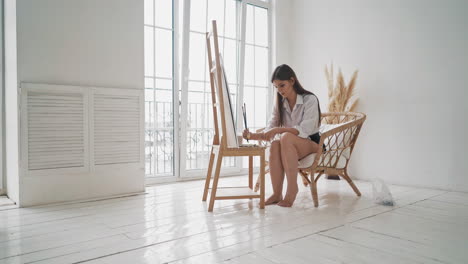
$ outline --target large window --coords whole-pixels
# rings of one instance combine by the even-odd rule
[[[270,55],[269,26],[268,9],[264,6],[257,6],[250,4],[246,4],[244,14],[245,26],[244,57],[243,70],[244,74],[243,83],[243,99],[247,106],[248,114],[248,124],[250,131],[256,131],[257,129],[265,127],[269,118],[270,111],[272,104],[272,91],[270,83],[269,76],[271,70]],[[243,165],[244,168],[248,167],[247,158],[244,158]],[[258,166],[258,160],[255,160],[255,165]]]
[[[190,2],[190,19],[189,42],[188,49],[185,54],[189,53],[188,69],[189,70],[187,88],[188,92],[187,105],[186,142],[186,156],[185,169],[188,171],[208,168],[208,161],[214,130],[213,126],[211,102],[211,92],[206,47],[206,32],[211,30],[212,24],[211,20],[216,20],[218,29],[220,50],[222,56],[225,64],[226,72],[231,94],[233,101],[237,101],[238,85],[238,77],[237,73],[238,61],[238,49],[239,45],[238,40],[237,27],[238,1],[232,0],[196,0]],[[223,166],[233,167],[237,166],[235,158],[226,158],[223,163]]]
[[[173,20],[173,0],[145,0],[144,4],[145,14],[144,18],[145,56],[145,141],[146,175],[151,176],[159,176],[174,175],[174,116],[173,112],[174,106],[173,93],[174,85],[173,54],[174,48],[173,37],[174,33]]]
[[[268,77],[270,70],[270,45],[269,34],[268,1],[248,0],[193,0],[189,1],[175,0],[145,0],[145,66],[146,172],[148,176],[160,176],[175,175],[180,167],[180,173],[176,176],[204,176],[208,163],[214,133],[208,65],[206,50],[206,32],[211,30],[213,20],[217,20],[220,53],[223,59],[232,98],[237,119],[238,105],[246,101],[249,112],[249,126],[255,129],[266,125],[267,117],[271,104]],[[223,160],[224,172],[241,172],[243,161],[238,158],[227,158]],[[174,25],[178,13],[181,18],[180,27]],[[243,129],[242,120],[238,120],[239,133]],[[180,46],[180,56],[175,56],[179,53],[178,46]],[[179,44],[177,36],[181,36]],[[175,161],[180,160],[180,165]]]
[[[269,52],[268,29],[268,10],[264,8],[255,6],[248,4],[246,12],[245,54],[244,79],[244,100],[251,110],[248,122],[249,127],[253,129],[257,129],[265,127],[268,118],[266,114],[272,100],[269,100],[271,92],[268,77],[270,69],[269,64]]]

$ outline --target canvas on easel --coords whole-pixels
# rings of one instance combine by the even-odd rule
[[[210,153],[210,157],[203,196],[202,200],[206,202],[209,190],[211,189],[208,209],[209,212],[213,211],[215,200],[260,198],[260,208],[264,210],[265,204],[265,186],[264,181],[265,169],[265,148],[261,146],[239,147],[236,132],[236,126],[226,76],[219,51],[216,21],[212,21],[213,30],[206,34],[208,63],[209,63],[211,93],[214,127],[213,143]],[[217,187],[224,157],[236,157],[249,157],[249,171],[248,186]],[[260,194],[253,191],[253,159],[256,155],[260,158],[259,178],[260,186]],[[214,168],[214,174],[212,187],[210,188],[211,177]]]
[[[222,73],[221,77],[221,81],[222,87],[217,89],[218,91],[222,91],[222,93],[224,104],[224,118],[226,122],[226,126],[227,132],[226,130],[227,146],[230,148],[235,148],[239,147],[237,136],[236,125],[229,88],[225,70],[224,67],[224,63],[221,54],[219,54],[220,68]],[[218,112],[218,124],[221,123],[221,117],[223,116],[219,107]],[[219,83],[217,79],[217,75],[215,73],[215,86]],[[213,61],[213,66],[214,64],[216,68],[216,61]],[[221,132],[221,136],[223,136],[222,131]]]

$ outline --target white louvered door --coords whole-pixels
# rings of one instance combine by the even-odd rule
[[[22,205],[26,206],[47,203],[78,200],[135,193],[144,191],[144,148],[143,143],[144,117],[143,106],[144,102],[143,89],[123,89],[23,83],[21,97],[21,171]]]
[[[142,139],[140,124],[142,116],[140,104],[141,105],[143,98],[138,94],[133,93],[116,89],[106,90],[95,90],[93,98],[93,110],[92,114],[93,122],[92,126],[94,151],[94,165],[118,164],[133,163],[139,163],[142,159],[141,154],[143,150],[141,145]]]
[[[21,166],[30,175],[40,175],[53,173],[82,172],[89,171],[89,164],[88,93],[87,89],[82,87],[75,87],[71,88],[67,86],[38,84],[23,84],[23,91],[21,107],[21,130],[22,134],[21,141]]]
[[[84,101],[84,97],[83,93],[46,92],[28,92],[27,98],[28,158],[28,170],[34,170],[68,168],[85,168],[86,164],[85,150],[86,146],[86,130]]]

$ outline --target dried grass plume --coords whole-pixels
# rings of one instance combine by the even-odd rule
[[[358,73],[358,69],[354,72],[348,84],[345,83],[343,75],[340,68],[337,76],[336,85],[334,79],[334,75],[333,64],[331,64],[329,69],[327,65],[325,68],[325,74],[327,79],[328,85],[328,95],[329,99],[328,112],[351,112],[355,110],[359,99],[355,97],[355,89]]]

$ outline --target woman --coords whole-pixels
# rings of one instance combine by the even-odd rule
[[[320,119],[321,112],[318,99],[314,94],[304,89],[298,80],[294,71],[288,65],[284,64],[277,67],[271,76],[271,81],[277,92],[276,97],[277,99],[268,126],[263,133],[252,133],[245,129],[242,136],[247,139],[272,141],[277,134],[281,135],[280,139],[276,139],[271,142],[269,161],[271,180],[272,180],[273,194],[266,200],[265,204],[268,205],[277,203],[280,206],[287,207],[291,207],[295,200],[298,190],[297,178],[298,172],[298,161],[309,154],[314,153],[318,151]],[[282,192],[285,173],[287,178],[287,190],[283,200]]]

